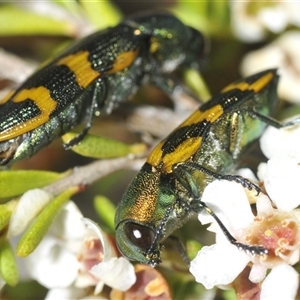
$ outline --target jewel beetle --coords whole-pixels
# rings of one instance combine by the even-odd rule
[[[230,233],[214,213],[201,199],[205,187],[211,182],[217,179],[223,179],[236,181],[249,189],[255,189],[259,194],[260,188],[248,180],[237,175],[231,175],[234,167],[250,144],[261,135],[267,125],[279,128],[292,125],[297,122],[291,122],[283,124],[270,117],[274,111],[278,101],[276,92],[278,77],[276,70],[271,69],[256,74],[233,83],[228,86],[197,110],[166,138],[156,146],[141,169],[130,184],[117,208],[115,219],[116,240],[120,252],[129,259],[155,266],[160,263],[161,242],[187,221],[192,215],[204,210],[213,216],[229,241],[233,244],[249,253],[261,255],[267,254],[268,250],[258,245],[249,245],[238,242]]]
[[[150,13],[137,15],[125,20],[115,27],[100,31],[92,34],[79,41],[40,68],[31,76],[15,91],[0,102],[0,165],[11,163],[21,159],[29,157],[48,144],[55,138],[63,134],[84,120],[85,128],[68,146],[78,143],[90,128],[95,114],[108,113],[121,102],[129,98],[143,84],[148,83],[153,84],[171,95],[174,85],[167,75],[178,68],[190,67],[197,69],[204,50],[204,39],[202,34],[193,28],[185,25],[173,15],[165,13],[157,14]]]

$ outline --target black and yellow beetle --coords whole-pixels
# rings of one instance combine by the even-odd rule
[[[233,237],[213,212],[201,199],[205,187],[214,180],[219,179],[232,180],[242,184],[246,188],[260,192],[260,188],[248,180],[236,175],[228,175],[232,170],[249,144],[261,135],[267,124],[279,128],[295,124],[299,119],[288,123],[282,124],[270,117],[278,101],[276,92],[278,77],[275,70],[267,70],[233,83],[228,86],[197,110],[165,139],[158,144],[151,153],[147,160],[128,188],[117,209],[115,220],[116,238],[119,250],[130,259],[154,266],[160,262],[161,242],[172,233],[175,229],[179,228],[194,214],[204,210],[214,217],[230,242],[243,250],[258,255],[267,254],[269,250],[257,245],[248,245],[240,243]]]
[[[162,13],[138,15],[127,19],[115,27],[92,34],[81,40],[49,62],[45,64],[30,77],[14,92],[0,102],[0,165],[14,162],[31,156],[40,149],[51,142],[54,138],[63,134],[86,118],[85,128],[81,134],[70,142],[69,146],[76,144],[86,133],[91,125],[93,116],[100,113],[109,112],[119,103],[125,100],[135,92],[139,86],[147,82],[153,84],[167,92],[172,93],[172,82],[165,76],[179,67],[188,67],[197,68],[204,49],[204,43],[203,36],[196,30],[183,24],[174,16]]]

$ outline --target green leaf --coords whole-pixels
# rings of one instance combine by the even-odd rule
[[[137,144],[129,145],[116,140],[104,137],[101,137],[93,135],[86,135],[84,139],[78,144],[70,148],[75,152],[83,156],[95,158],[109,158],[120,157],[125,156],[130,154],[134,154],[136,155],[144,153],[146,150],[146,145],[142,144]],[[62,136],[63,142],[67,144],[79,134],[71,132]]]
[[[224,37],[229,35],[231,31],[230,14],[230,6],[228,0],[220,1],[187,1],[181,0],[176,2],[175,6],[171,8],[171,11],[181,19],[184,23],[200,30],[207,35]]]
[[[278,111],[280,120],[284,120],[285,119],[294,117],[300,115],[300,106],[298,105],[294,105],[282,110],[282,108],[279,110]]]
[[[17,196],[22,194],[27,190],[45,186],[58,180],[66,176],[67,173],[57,173],[48,171],[26,170],[7,170],[3,171],[0,171],[0,198],[4,198]]]
[[[227,290],[223,290],[222,293],[223,299],[228,300],[236,299],[237,297],[237,295],[234,289],[229,289]]]
[[[7,35],[35,35],[39,34],[48,35],[62,35],[73,36],[77,29],[69,23],[64,20],[60,20],[56,18],[45,15],[40,15],[13,5],[1,5],[0,12],[0,35],[4,36]]]
[[[16,207],[17,202],[16,200],[12,200],[5,204],[0,205],[0,230],[1,230],[9,223],[10,219],[11,216],[13,212],[15,207]]]
[[[15,285],[17,286],[11,287],[7,285],[4,287],[3,294],[3,299],[18,300],[32,299],[30,300],[38,299],[46,299],[46,296],[48,292],[48,289],[37,282],[35,281],[22,281]]]
[[[7,239],[3,237],[3,238],[0,239],[0,272],[5,282],[9,285],[13,286],[17,284],[19,277],[16,260],[14,255],[13,250]]]
[[[79,4],[77,0],[71,0],[67,1],[63,0],[50,0],[54,3],[62,7],[73,15],[75,16],[78,15],[82,14],[82,8]]]
[[[197,254],[200,250],[202,247],[202,245],[198,242],[194,240],[188,240],[186,243],[186,251],[189,259],[191,260],[195,258]]]
[[[117,8],[111,1],[80,1],[81,6],[84,8],[86,14],[88,19],[98,28],[104,28],[110,26],[114,26],[118,23],[119,23],[122,18],[122,14],[121,13]]]
[[[32,253],[39,244],[47,232],[54,219],[58,214],[63,206],[68,202],[71,196],[78,192],[80,187],[72,187],[68,189],[64,192],[55,198],[46,206],[33,223],[27,230],[21,238],[17,246],[16,251],[17,255],[21,257],[25,257]]]
[[[201,101],[205,102],[209,100],[211,97],[211,95],[207,86],[204,79],[203,78],[200,73],[195,70],[191,69],[186,69],[184,72],[184,79],[187,85],[194,91]]]
[[[109,229],[113,231],[114,229],[114,219],[116,208],[114,204],[107,198],[103,196],[96,196],[94,200],[94,205],[97,213],[101,219],[107,226]]]

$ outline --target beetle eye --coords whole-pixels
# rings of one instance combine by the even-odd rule
[[[126,236],[131,243],[135,246],[143,250],[148,250],[151,246],[154,240],[155,234],[153,230],[148,227],[134,223],[126,223],[124,226],[124,231]]]

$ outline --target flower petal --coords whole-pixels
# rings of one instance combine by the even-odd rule
[[[115,257],[111,258],[111,259],[104,261],[93,267],[90,271],[91,274],[100,280],[101,280],[107,285],[113,288],[121,291],[125,291],[129,289],[136,281],[136,277],[133,265],[126,259],[122,257],[119,258]]]
[[[203,247],[198,253],[195,259],[191,261],[190,271],[194,276],[197,282],[202,283],[206,289],[210,289],[216,286],[230,284],[242,271],[250,260],[246,254],[230,244],[219,246],[221,245],[215,244],[215,245]]]
[[[260,23],[255,16],[250,15],[247,11],[247,2],[241,1],[230,1],[231,9],[231,17],[232,29],[235,35],[241,40],[247,42],[254,42],[261,41],[265,36],[265,29]]]
[[[239,229],[248,226],[253,220],[253,215],[251,211],[247,196],[243,188],[240,184],[234,182],[230,182],[226,180],[216,180],[207,186],[203,194],[202,201],[206,203],[208,207],[214,211],[214,212],[229,229]],[[202,211],[199,215],[199,219],[202,224],[206,224],[214,221],[213,217],[209,215],[206,211]]]
[[[91,230],[94,232],[94,233],[99,239],[103,247],[103,261],[108,260],[112,257],[112,252],[111,247],[104,234],[100,227],[93,221],[87,218],[82,218],[82,222]]]
[[[286,11],[282,9],[279,5],[275,6],[274,4],[274,8],[273,6],[271,10],[270,8],[261,9],[258,14],[259,19],[262,24],[271,31],[275,33],[279,33],[285,29],[288,23],[288,17]],[[276,22],[273,21],[276,20]]]
[[[85,296],[86,292],[85,290],[76,288],[74,287],[71,287],[67,288],[56,288],[49,290],[49,291],[46,296],[45,300],[49,300],[68,299],[81,299]]]
[[[52,195],[40,189],[35,189],[25,192],[21,198],[20,198],[15,210],[11,218],[7,235],[8,238],[18,235],[27,228],[29,224],[36,216],[48,202],[52,199]]]
[[[299,60],[300,54],[297,50],[300,46],[300,32],[295,30],[293,31],[288,31],[283,34],[276,40],[272,43],[261,49],[247,53],[242,62],[241,67],[242,74],[245,76],[270,68],[278,68],[280,71],[280,81],[278,87],[278,91],[279,97],[294,103],[299,103],[300,99],[300,94],[299,83],[300,79],[299,72],[293,71],[299,69]]]
[[[278,155],[289,155],[299,159],[300,155],[299,156],[300,140],[300,126],[296,126],[279,129],[269,126],[264,133],[260,139],[260,145],[261,149],[266,157],[270,159],[271,158]],[[280,143],[277,142],[280,141]]]
[[[300,170],[299,159],[293,157],[287,156],[279,155],[270,159],[267,164],[267,167],[264,179],[264,184],[268,194],[277,207],[283,210],[289,211],[297,207],[300,203],[300,197],[299,199],[300,189],[299,181],[300,175]]]
[[[259,196],[258,196],[256,205],[257,209],[257,215],[264,215],[262,214],[268,215],[274,211],[274,209],[269,198],[265,194],[261,193],[260,194]]]
[[[295,299],[297,292],[299,284],[298,277],[298,273],[294,269],[294,268],[286,264],[282,264],[274,267],[271,271],[262,284],[261,294],[260,298],[265,300],[284,299]]]
[[[253,282],[254,283],[258,283],[262,281],[265,277],[266,276],[267,268],[260,264],[253,264],[253,265],[250,272],[249,276],[249,280]]]
[[[259,164],[257,170],[257,175],[260,181],[263,181],[266,171],[267,167],[267,163],[263,162]]]
[[[59,214],[49,229],[49,233],[57,237],[61,240],[69,241],[78,239],[82,240],[86,233],[86,228],[81,220],[83,216],[82,214],[74,202],[69,201],[64,207]]]
[[[47,235],[33,253],[23,260],[27,266],[27,271],[31,276],[31,278],[35,279],[41,284],[48,288],[59,287],[68,287],[74,281],[78,274],[77,274],[80,267],[79,263],[75,255],[58,245],[56,239],[48,236]]]

